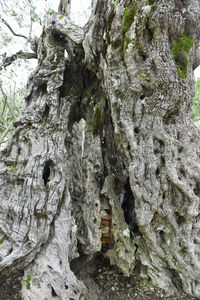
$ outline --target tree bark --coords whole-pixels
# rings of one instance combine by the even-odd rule
[[[200,191],[199,144],[199,131],[192,122],[191,109],[194,87],[193,71],[199,63],[198,49],[200,34],[199,21],[200,9],[198,0],[177,1],[173,0],[107,1],[95,0],[91,17],[84,30],[72,24],[67,17],[60,18],[58,14],[50,16],[41,36],[38,47],[38,66],[28,81],[26,98],[21,117],[15,122],[16,132],[1,154],[0,177],[1,183],[0,196],[2,200],[0,206],[0,270],[5,278],[24,270],[22,285],[22,297],[26,299],[90,299],[91,291],[77,277],[99,253],[108,258],[111,265],[115,265],[127,276],[131,276],[136,272],[151,279],[154,285],[175,292],[181,290],[200,299],[200,267],[199,260],[200,226],[199,203]]]
[[[60,0],[59,6],[58,9],[59,13],[63,14],[68,15],[70,14],[71,2],[71,0]]]

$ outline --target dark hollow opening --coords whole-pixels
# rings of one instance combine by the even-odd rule
[[[50,109],[49,105],[46,104],[45,109],[42,116],[42,119],[47,119],[49,114]]]
[[[52,296],[54,297],[58,296],[57,295],[53,287],[52,288]]]
[[[163,230],[160,230],[159,233],[160,238],[163,243],[165,243],[166,242],[164,232]]]
[[[160,169],[158,167],[156,170],[156,176],[158,177],[160,173]]]
[[[44,181],[44,186],[46,187],[47,184],[49,180],[50,174],[50,165],[49,167],[50,162],[46,162],[46,163],[43,170],[43,176],[42,177]]]
[[[47,84],[45,83],[41,83],[38,88],[39,92],[43,95],[47,93]]]
[[[127,224],[130,224],[132,220],[133,222],[134,216],[134,203],[135,203],[133,195],[130,186],[129,181],[128,179],[124,187],[125,191],[123,198],[122,207],[124,213],[124,217]]]
[[[129,178],[128,178],[126,183],[124,186],[125,193],[123,194],[121,194],[120,201],[122,203],[121,206],[123,210],[126,223],[129,225],[129,229],[136,235],[140,235],[140,232],[136,221],[136,217],[134,211],[135,203],[135,199],[132,192],[129,181]]]
[[[183,223],[184,225],[185,219],[184,217],[179,215],[176,213],[175,212],[177,224],[178,224],[180,227]]]
[[[58,32],[54,32],[53,36],[54,42],[60,44],[65,42],[65,36],[60,35]]]
[[[165,160],[163,156],[161,156],[161,165],[164,166],[165,166]]]
[[[194,191],[195,195],[199,197],[200,195],[200,188],[198,184],[196,184],[196,188],[195,186]]]
[[[185,171],[182,169],[180,169],[180,174],[184,177],[186,177]]]
[[[134,130],[134,131],[137,135],[139,132],[139,128],[137,126]]]
[[[64,144],[66,149],[69,150],[71,146],[71,139],[69,135],[67,135],[64,140]]]
[[[178,152],[181,153],[183,152],[183,147],[181,147],[183,146],[179,147]]]

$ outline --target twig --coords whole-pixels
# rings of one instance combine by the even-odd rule
[[[23,38],[27,39],[27,37],[21,34],[19,34],[15,33],[9,24],[1,17],[0,16],[0,20],[7,26],[14,36],[22,37]]]

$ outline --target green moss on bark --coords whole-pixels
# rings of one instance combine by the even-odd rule
[[[126,37],[126,33],[128,32],[131,26],[134,21],[136,13],[136,5],[135,1],[132,1],[130,5],[126,8],[125,8],[124,12],[123,21],[122,29],[123,37],[123,43],[120,50],[121,54],[121,59],[124,60],[124,53],[128,48],[128,46],[131,41],[132,40],[128,37]]]
[[[175,40],[173,40],[172,54],[176,64],[177,68],[178,76],[184,79],[188,76],[188,69],[189,57],[189,53],[194,44],[194,39],[192,36],[188,36],[184,34],[184,35]]]
[[[155,0],[148,0],[148,4],[152,6],[154,4]]]
[[[102,129],[103,125],[103,121],[101,109],[98,107],[95,108],[93,123],[93,135],[98,134]]]
[[[1,244],[6,240],[9,238],[5,235],[0,239],[0,244]]]
[[[23,281],[25,284],[27,289],[30,290],[31,288],[30,282],[31,280],[31,276],[29,273],[26,280],[23,280]]]
[[[127,8],[126,7],[124,11],[123,24],[122,30],[124,34],[128,31],[134,21],[134,20],[136,13],[136,9],[134,1],[132,1],[132,2]]]
[[[48,220],[48,213],[46,212],[38,212],[34,211],[34,216],[35,216],[37,220],[42,219]]]
[[[16,167],[16,165],[11,165],[13,166],[9,166],[8,169],[8,173],[11,173],[15,171]]]
[[[0,234],[2,237],[0,239],[0,244],[1,244],[6,240],[9,238],[7,236],[4,232],[0,227]]]
[[[129,49],[128,48],[128,46],[131,41],[131,40],[128,36],[125,40],[125,50]]]

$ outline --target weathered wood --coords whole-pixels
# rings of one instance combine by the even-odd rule
[[[170,291],[184,290],[188,294],[200,297],[199,233],[200,227],[199,214],[200,181],[199,154],[199,131],[191,121],[191,108],[194,91],[193,70],[199,59],[198,49],[200,34],[198,24],[200,9],[198,0],[182,1],[181,7],[176,0],[145,1],[107,1],[95,0],[93,4],[93,11],[88,25],[83,29],[72,24],[67,16],[60,18],[58,13],[50,16],[41,36],[38,47],[38,66],[28,81],[26,98],[21,117],[15,122],[16,132],[1,154],[0,169],[0,258],[0,269],[5,278],[14,269],[24,270],[22,294],[25,299],[90,299],[84,283],[73,274],[71,263],[80,274],[96,253],[102,253],[127,276],[131,276],[135,269],[150,278],[155,285]]]
[[[69,16],[70,12],[71,4],[71,0],[60,0],[59,6],[58,8],[58,12],[62,14],[67,15]]]

